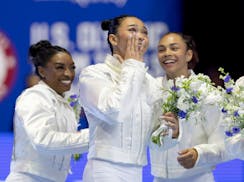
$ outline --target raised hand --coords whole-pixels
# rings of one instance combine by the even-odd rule
[[[139,61],[143,61],[144,49],[145,44],[143,40],[140,40],[140,39],[136,33],[134,32],[128,37],[127,44],[127,45],[125,53],[125,60],[131,58]]]

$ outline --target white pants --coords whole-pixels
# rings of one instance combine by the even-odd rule
[[[46,178],[45,178],[35,175],[29,173],[19,172],[11,172],[6,179],[5,182],[55,182],[50,180]]]
[[[82,181],[85,182],[142,182],[142,167],[123,164],[119,164],[106,161],[98,160],[88,160],[86,166],[84,170],[83,177]]]
[[[176,178],[170,179],[162,178],[154,177],[154,178],[153,182],[213,182],[215,181],[214,178],[213,174],[210,172],[208,173],[198,174],[193,176],[187,177],[182,176],[182,178]]]

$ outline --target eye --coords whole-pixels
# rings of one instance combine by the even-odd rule
[[[158,47],[158,52],[160,52],[160,53],[165,51],[165,48],[164,47],[160,47],[159,49]]]
[[[143,34],[148,35],[148,31],[145,29],[143,29],[142,32]]]
[[[74,65],[70,68],[73,70],[77,69],[76,68],[76,66]]]
[[[177,47],[171,47],[171,50],[176,51],[180,49]]]
[[[56,69],[61,70],[65,69],[64,68],[64,66],[60,65],[56,66]]]
[[[133,27],[128,29],[130,30],[128,31],[133,32],[137,32],[137,29]]]

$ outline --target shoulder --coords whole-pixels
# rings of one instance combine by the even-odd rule
[[[151,74],[147,73],[146,76],[146,78],[150,85],[151,84],[155,84],[159,87],[163,86],[162,85],[162,83],[163,77],[153,77]]]
[[[39,105],[44,104],[48,106],[46,107],[50,107],[51,104],[52,106],[56,99],[53,93],[47,87],[47,86],[40,84],[38,84],[34,86],[23,91],[19,97],[17,98],[16,103],[17,106],[21,106],[23,107],[29,105]]]
[[[107,70],[109,69],[107,68],[106,64],[102,63],[97,63],[99,64],[90,65],[86,67],[83,68],[80,73],[80,78],[81,76],[92,75],[90,74],[94,75],[98,75],[103,73]]]
[[[80,84],[85,83],[89,83],[89,84],[94,81],[94,83],[98,83],[98,82],[102,81],[102,82],[110,80],[108,81],[111,81],[113,77],[114,78],[118,76],[118,73],[112,70],[107,64],[103,63],[98,63],[98,64],[87,66],[89,67],[84,68],[81,72],[79,76],[79,80]]]

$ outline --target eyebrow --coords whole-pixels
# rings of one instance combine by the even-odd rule
[[[169,44],[169,46],[171,46],[180,45],[177,43],[173,43]],[[158,48],[163,47],[167,47],[164,45],[158,45]]]
[[[165,48],[165,46],[163,45],[158,45],[158,48]]]
[[[136,24],[131,24],[129,25],[127,26],[129,27],[140,27]],[[144,26],[143,25],[143,29],[147,30],[148,29]]]
[[[65,65],[65,63],[56,62],[53,64],[58,65]],[[75,65],[75,63],[70,64],[73,65]]]
[[[64,65],[64,63],[56,62],[53,64],[58,65]]]

